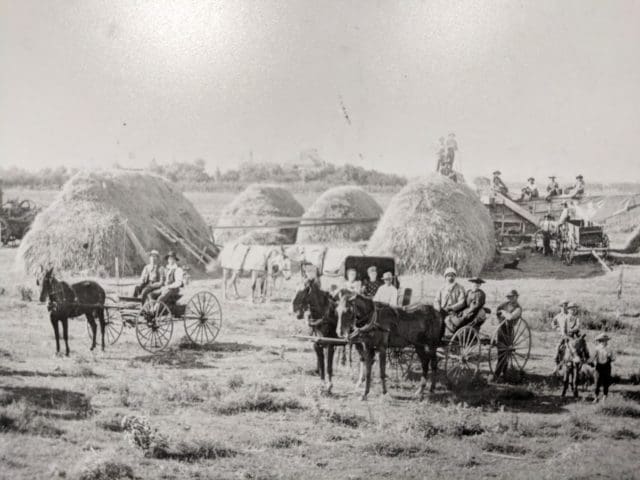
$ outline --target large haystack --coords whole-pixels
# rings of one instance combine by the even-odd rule
[[[218,226],[229,226],[233,227],[248,226],[257,226],[285,222],[287,218],[297,219],[303,215],[304,209],[287,189],[274,185],[254,184],[248,187],[241,193],[228,205],[224,208],[218,221]],[[237,240],[244,235],[251,232],[251,228],[244,229],[240,228],[221,229],[215,228],[214,233],[214,238],[217,244],[226,244]],[[274,232],[278,232],[285,236],[288,243],[294,243],[296,235],[297,228],[289,228],[275,229]]]
[[[312,243],[341,243],[368,240],[372,234],[383,211],[377,202],[370,195],[360,188],[355,186],[339,186],[326,191],[314,202],[304,214],[303,219],[307,218],[310,224],[325,221],[321,219],[376,219],[372,222],[337,225],[315,226],[305,226],[304,220],[300,225],[297,237],[297,243],[305,244]]]
[[[79,273],[114,273],[116,257],[122,275],[139,274],[146,259],[145,251],[156,248],[164,254],[170,249],[176,250],[183,263],[196,268],[203,268],[185,248],[171,243],[155,227],[157,218],[168,228],[202,248],[206,247],[209,240],[208,229],[203,219],[188,200],[165,179],[151,174],[121,170],[106,170],[78,173],[67,182],[54,202],[37,216],[29,232],[21,242],[17,257],[17,267],[26,272],[32,272],[40,265],[51,265],[61,270]]]
[[[449,266],[456,268],[459,274],[465,276],[478,274],[492,260],[496,248],[493,223],[488,212],[476,194],[464,184],[454,182],[438,174],[433,174],[425,179],[411,183],[402,189],[391,201],[369,243],[367,255],[388,255],[396,258],[400,272],[418,272],[441,273]]]

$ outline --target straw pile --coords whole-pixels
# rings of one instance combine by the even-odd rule
[[[333,244],[368,240],[375,229],[378,220],[384,211],[370,195],[360,188],[355,186],[341,186],[327,190],[313,203],[305,213],[298,232],[297,243],[303,244],[318,243]],[[312,226],[305,226],[304,219],[309,219],[310,224],[326,222],[318,219],[375,219],[376,221],[368,223],[356,223],[340,225]]]
[[[228,205],[224,208],[218,221],[218,226],[230,226],[234,227],[247,226],[273,225],[279,222],[286,222],[286,218],[299,219],[304,212],[304,209],[288,190],[278,186],[262,184],[252,184],[241,193]],[[214,229],[214,238],[217,244],[224,244],[236,241],[245,234],[249,233],[254,229],[248,228],[219,229]],[[272,230],[281,234],[287,239],[286,243],[294,243],[298,227],[289,227]]]
[[[50,265],[59,270],[87,274],[105,273],[114,274],[117,257],[121,275],[138,275],[146,260],[145,250],[158,249],[162,254],[171,249],[176,250],[183,264],[199,268],[204,268],[180,244],[173,245],[156,230],[154,217],[202,248],[206,246],[209,238],[207,226],[190,202],[165,179],[151,174],[121,170],[105,170],[78,173],[67,182],[54,202],[37,216],[30,230],[21,243],[17,254],[16,267],[26,273],[31,273],[41,265]]]
[[[400,272],[425,272],[441,274],[447,267],[452,266],[463,276],[476,275],[492,260],[496,247],[493,223],[488,212],[475,193],[462,183],[455,183],[439,174],[433,174],[425,179],[411,183],[401,190],[391,201],[369,243],[368,255],[394,256]]]

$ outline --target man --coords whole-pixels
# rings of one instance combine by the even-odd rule
[[[453,268],[450,267],[445,270],[445,286],[437,293],[434,303],[434,309],[445,316],[445,336],[449,337],[453,335],[462,322],[462,320],[459,316],[460,312],[465,308],[466,304],[465,291],[456,281],[457,273]]]
[[[521,197],[520,195],[519,201],[527,201],[532,199],[536,199],[540,196],[536,185],[535,184],[535,180],[533,177],[529,177],[527,181],[528,182],[526,186],[522,188],[521,193]]]
[[[584,196],[585,187],[585,183],[582,175],[576,175],[576,183],[572,186],[567,189],[567,193],[571,193],[571,198],[578,198]]]
[[[384,283],[379,279],[377,277],[377,268],[374,266],[370,266],[367,270],[368,278],[363,281],[362,286],[362,295],[363,295],[369,298],[373,298],[377,292],[378,288]]]
[[[436,170],[436,172],[440,172],[443,166],[445,165],[446,161],[446,150],[445,141],[444,137],[440,137],[439,141],[439,145],[437,154],[438,158]]]
[[[542,247],[543,255],[546,256],[552,255],[551,244],[551,239],[552,235],[556,232],[556,226],[552,214],[546,214],[543,220],[540,225],[540,229],[542,234],[542,240],[543,244]]]
[[[611,364],[615,360],[615,356],[612,350],[608,348],[607,343],[609,339],[608,335],[604,333],[600,333],[596,338],[596,347],[589,361],[595,368],[595,382],[594,403],[598,402],[600,387],[604,388],[602,402],[606,402],[609,387],[611,383]]]
[[[467,292],[465,300],[466,306],[462,314],[463,324],[460,326],[472,323],[478,328],[483,324],[486,319],[486,313],[484,308],[486,301],[486,293],[479,287],[486,282],[477,276],[468,280],[474,286]]]
[[[560,217],[557,223],[556,228],[561,226],[568,222],[571,218],[571,213],[572,213],[569,205],[568,202],[564,202],[561,204],[563,208]]]
[[[502,322],[497,332],[497,341],[498,349],[496,370],[494,373],[494,380],[498,380],[501,376],[506,377],[509,364],[507,353],[507,348],[513,344],[514,338],[514,328],[517,322],[522,317],[522,308],[518,302],[519,296],[517,290],[512,290],[507,295],[507,301],[498,306],[497,311],[497,317]]]
[[[503,195],[508,196],[508,189],[500,177],[501,173],[499,170],[493,171],[492,188],[494,191]]]
[[[446,156],[447,163],[452,170],[455,157],[456,151],[457,153],[458,147],[457,142],[454,133],[450,133],[447,140],[446,144],[447,148],[447,158]]]
[[[569,314],[568,306],[569,302],[566,300],[560,303],[560,312],[554,317],[552,321],[552,325],[560,334],[560,340],[556,348],[555,366],[554,374],[557,373],[562,355],[564,346],[564,342],[565,338],[563,333]]]
[[[134,297],[140,296],[143,304],[144,304],[149,294],[161,288],[162,288],[165,278],[165,270],[159,263],[159,252],[156,250],[152,250],[149,254],[149,263],[143,268],[140,279],[140,283],[134,287]]]
[[[184,287],[184,274],[183,269],[178,266],[179,259],[174,251],[170,251],[165,257],[167,264],[165,271],[165,281],[160,291],[155,292],[150,296],[152,297],[168,306],[175,303],[180,293],[180,288]]]
[[[389,305],[390,306],[395,307],[399,306],[398,297],[398,289],[392,284],[393,278],[393,274],[388,271],[383,274],[382,279],[384,284],[380,286],[373,297],[373,301]]]
[[[442,167],[440,171],[441,174],[454,182],[457,182],[457,176],[455,172],[451,169],[451,166],[447,163],[445,163]]]
[[[344,288],[351,291],[355,293],[360,293],[362,287],[362,283],[357,279],[357,271],[353,268],[349,268],[346,273],[347,273],[347,278],[344,284]]]
[[[557,319],[558,330],[561,336],[560,342],[557,347],[556,360],[556,373],[562,357],[567,340],[578,337],[580,333],[580,320],[578,314],[578,305],[573,302],[568,302],[562,309],[562,315],[557,315],[558,321]]]
[[[546,189],[546,193],[547,191],[545,198],[547,200],[554,196],[558,196],[562,193],[559,185],[556,181],[556,177],[554,176],[549,176],[550,182],[547,184]]]

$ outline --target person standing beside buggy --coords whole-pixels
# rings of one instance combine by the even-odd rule
[[[498,380],[501,376],[506,379],[508,364],[508,346],[513,344],[514,340],[514,328],[517,322],[521,319],[522,313],[522,308],[518,302],[519,296],[517,290],[512,290],[507,296],[507,301],[497,307],[497,316],[501,323],[497,333],[497,340],[498,344],[497,349],[497,363],[494,375],[494,380]]]
[[[612,362],[616,359],[613,353],[607,346],[609,338],[605,333],[600,333],[596,338],[596,347],[590,360],[595,369],[595,381],[594,404],[598,401],[601,386],[602,387],[603,393],[602,401],[605,402],[608,394],[608,390],[612,380],[611,369]]]
[[[174,251],[170,251],[165,257],[167,264],[165,272],[165,279],[164,284],[160,290],[153,292],[150,296],[158,301],[163,303],[168,306],[174,304],[180,295],[180,290],[184,285],[184,272],[182,268],[178,266],[179,259]]]
[[[165,280],[165,270],[163,266],[159,264],[159,252],[156,250],[152,250],[149,254],[149,263],[144,267],[140,279],[140,283],[134,287],[134,297],[140,296],[143,304],[144,304],[149,294],[162,288]]]

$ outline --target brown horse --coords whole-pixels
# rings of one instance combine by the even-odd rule
[[[590,356],[585,338],[587,334],[583,334],[573,338],[569,338],[565,339],[564,350],[561,361],[561,365],[564,371],[563,376],[563,388],[561,396],[565,396],[570,384],[571,386],[574,398],[578,398],[579,374],[583,365],[587,362]]]
[[[102,340],[101,347],[104,352],[105,346],[104,333],[105,329],[104,306],[106,295],[104,289],[94,281],[84,281],[76,283],[70,286],[65,282],[56,280],[52,268],[45,271],[41,269],[41,278],[37,278],[37,283],[41,285],[40,302],[45,302],[48,298],[48,309],[50,313],[50,320],[54,330],[56,342],[56,354],[60,355],[60,337],[58,324],[62,322],[64,339],[67,357],[70,352],[68,341],[68,319],[82,315],[86,316],[92,331],[92,344],[90,351],[96,348],[97,328],[95,317],[99,318]]]
[[[380,375],[383,394],[386,394],[386,352],[388,347],[399,348],[413,346],[422,366],[422,379],[416,394],[422,399],[426,387],[430,364],[432,369],[430,392],[435,390],[437,371],[437,350],[444,330],[442,316],[430,305],[422,305],[410,313],[401,309],[375,303],[371,299],[343,289],[339,292],[338,315],[338,334],[362,345],[365,363],[365,388],[361,399],[366,400],[370,390],[372,367],[375,354],[377,350],[380,366]]]

